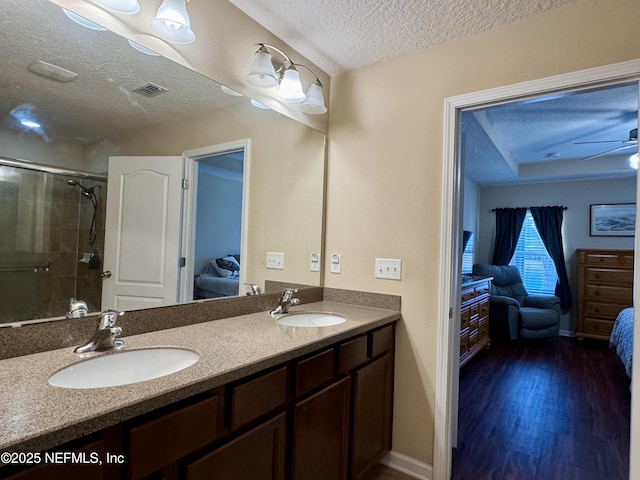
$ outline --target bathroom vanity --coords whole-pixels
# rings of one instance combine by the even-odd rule
[[[346,323],[329,327],[299,328],[277,324],[266,312],[258,313],[123,338],[127,349],[169,346],[189,348],[201,355],[199,361],[187,369],[158,379],[116,387],[77,390],[56,388],[47,384],[48,375],[78,359],[67,349],[2,360],[2,376],[18,375],[21,362],[23,372],[12,387],[14,391],[33,395],[34,401],[18,406],[17,399],[4,410],[0,421],[9,428],[0,434],[0,451],[14,452],[16,460],[27,460],[25,455],[39,453],[39,464],[29,467],[11,465],[0,468],[0,478],[21,479],[62,478],[157,479],[355,479],[360,478],[391,449],[395,328],[400,312],[324,301],[296,307],[301,310],[331,312],[346,316]],[[11,392],[0,393],[0,401],[10,401]],[[63,464],[51,464],[56,457]]]

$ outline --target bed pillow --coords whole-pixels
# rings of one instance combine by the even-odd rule
[[[218,258],[211,262],[211,264],[215,270],[221,277],[228,278],[237,278],[239,275],[240,266],[238,262],[234,257],[230,256]]]

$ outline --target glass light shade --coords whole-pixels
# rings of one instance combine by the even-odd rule
[[[288,102],[293,102],[295,103],[304,101],[306,97],[302,89],[299,72],[293,67],[290,67],[285,70],[276,95],[281,99]]]
[[[246,78],[249,83],[255,86],[266,88],[275,86],[278,82],[278,77],[275,72],[271,55],[267,52],[261,49],[256,52],[250,68],[250,70]]]
[[[327,109],[324,102],[322,87],[319,83],[316,82],[311,85],[307,91],[306,99],[299,109],[305,113],[312,114],[322,114],[326,113]]]
[[[87,19],[73,12],[63,8],[64,13],[72,20],[76,23],[86,28],[99,31],[105,31],[108,29],[98,24]]]
[[[253,99],[251,99],[250,103],[255,107],[266,110],[271,110],[271,108]]]
[[[160,54],[138,43],[131,40],[128,40],[129,44],[136,50],[144,54],[152,56],[160,56]]]
[[[190,20],[186,10],[185,0],[164,0],[158,9],[155,19],[151,22],[150,27],[153,32],[161,38],[169,42],[180,44],[188,44],[194,42],[195,36],[190,27]]]
[[[637,170],[640,158],[638,153],[631,155],[629,159],[629,163],[630,167]]]
[[[139,12],[140,6],[138,0],[94,0],[95,3],[101,6],[106,9],[117,13],[124,14],[135,14]]]

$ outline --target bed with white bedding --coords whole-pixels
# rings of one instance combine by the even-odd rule
[[[631,379],[632,368],[633,346],[633,330],[634,316],[633,307],[622,309],[616,319],[610,336],[609,345],[615,349],[625,368],[627,374]]]
[[[194,299],[214,298],[239,295],[239,272],[240,268],[239,261],[239,257],[229,255],[211,260],[204,270],[202,274],[196,276],[194,280]]]

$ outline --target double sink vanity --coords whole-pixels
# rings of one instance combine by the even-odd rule
[[[0,478],[21,479],[51,478],[158,479],[253,478],[278,479],[359,479],[391,449],[391,434],[395,327],[400,311],[325,300],[292,307],[290,314],[275,317],[262,311],[130,336],[123,334],[124,346],[120,351],[77,354],[70,347],[0,360],[0,424],[0,452],[14,452],[9,465],[0,467]]]

